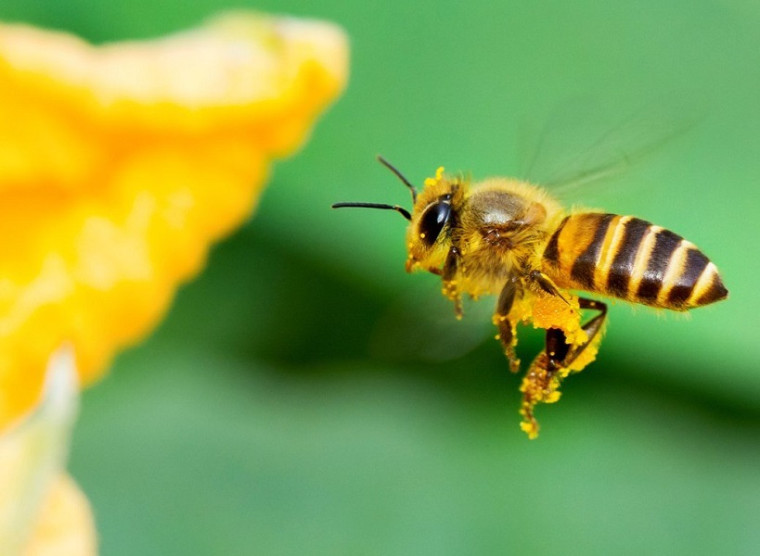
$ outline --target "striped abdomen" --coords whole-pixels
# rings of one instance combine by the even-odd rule
[[[544,272],[560,287],[596,292],[656,307],[684,310],[708,304],[725,298],[728,294],[714,264],[691,243],[675,233],[634,217],[599,213],[582,213],[566,217],[551,237],[543,255]]]

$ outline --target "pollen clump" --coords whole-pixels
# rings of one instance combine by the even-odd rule
[[[87,384],[101,374],[116,351],[144,336],[163,315],[178,285],[200,270],[211,242],[230,232],[250,214],[267,177],[269,162],[295,150],[306,138],[316,118],[343,90],[347,75],[347,39],[338,27],[322,22],[240,13],[226,16],[196,29],[151,41],[93,46],[71,35],[40,30],[28,26],[0,24],[0,266],[0,428],[29,408],[39,393],[46,360],[64,341],[74,345],[81,379]]]
[[[424,180],[424,187],[433,187],[440,182],[443,176],[445,170],[442,166],[437,168],[435,175],[435,177],[429,177]]]
[[[560,329],[564,332],[568,344],[579,345],[587,340],[587,336],[581,326],[581,315],[577,296],[568,293],[564,294],[565,299],[555,295],[551,295],[541,292],[526,291],[522,297],[514,302],[509,317],[512,322],[532,323],[535,328],[547,329],[552,328]]]
[[[534,407],[540,403],[554,403],[560,399],[561,393],[559,389],[562,380],[572,372],[577,372],[582,370],[595,359],[603,333],[603,329],[592,340],[566,367],[553,367],[546,353],[542,352],[535,358],[524,377],[520,389],[523,395],[523,400],[520,412],[523,418],[520,427],[532,439],[538,436],[539,426],[534,414]],[[567,345],[580,347],[588,341],[588,334],[582,329],[581,320],[582,315],[579,305],[578,297],[567,292],[563,293],[564,299],[555,295],[529,291],[520,299],[515,301],[509,317],[512,322],[532,323],[535,328],[563,330]]]
[[[564,294],[565,300],[558,296],[541,293],[536,293],[531,317],[534,327],[543,329],[554,328],[562,330],[565,334],[567,343],[571,345],[580,345],[587,340],[587,335],[582,329],[580,321],[581,315],[577,296],[568,293]]]

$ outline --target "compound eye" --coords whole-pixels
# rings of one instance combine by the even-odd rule
[[[419,235],[422,241],[428,246],[432,246],[435,242],[449,218],[451,211],[451,205],[447,202],[440,201],[428,207],[425,211],[421,218],[419,226]]]

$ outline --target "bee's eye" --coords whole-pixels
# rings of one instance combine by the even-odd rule
[[[429,206],[422,215],[419,225],[419,236],[422,241],[429,246],[433,245],[449,218],[451,211],[451,205],[447,202],[440,201]]]

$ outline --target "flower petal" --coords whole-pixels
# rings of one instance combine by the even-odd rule
[[[48,366],[43,397],[36,409],[0,436],[0,544],[0,554],[20,554],[34,537],[36,546],[95,546],[94,528],[87,503],[70,480],[63,475],[69,439],[78,408],[78,385],[73,353],[71,347],[64,347],[53,355]],[[63,552],[37,550],[34,554],[54,554]]]
[[[44,501],[30,542],[26,547],[25,556],[88,556],[97,554],[96,534],[91,510],[87,500],[70,477],[62,474],[53,481]]]
[[[94,47],[73,36],[21,26],[0,25],[0,195],[0,345],[0,427],[32,405],[41,387],[43,366],[49,353],[66,340],[75,346],[83,382],[97,378],[117,350],[139,339],[153,327],[164,313],[178,285],[200,270],[210,243],[235,228],[250,214],[267,176],[269,160],[295,150],[305,138],[317,115],[343,90],[347,71],[347,42],[341,30],[327,23],[235,13],[197,29],[148,42],[128,42]]]

